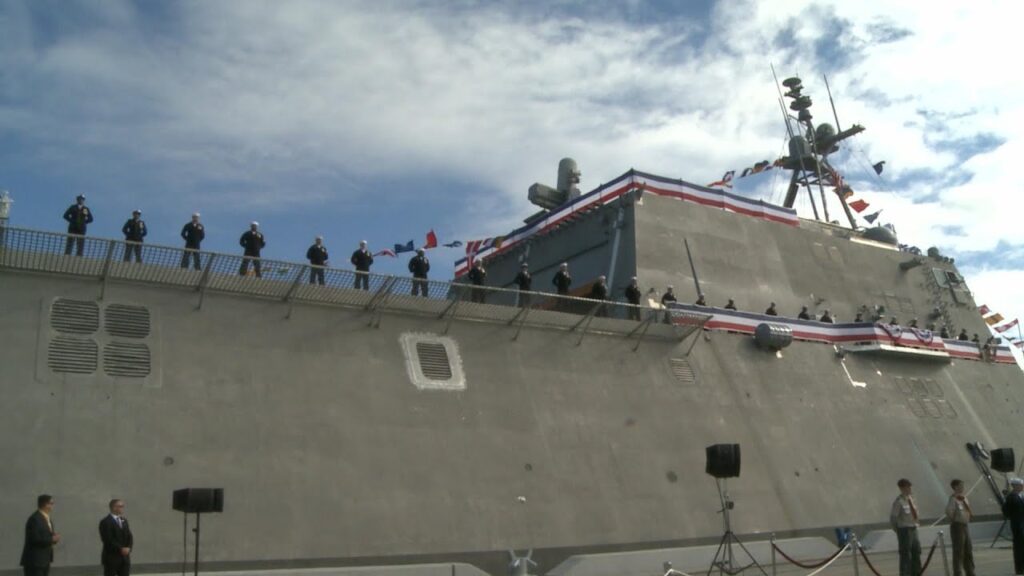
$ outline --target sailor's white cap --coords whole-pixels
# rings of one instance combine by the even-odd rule
[[[259,222],[257,221],[253,221],[249,224],[252,226],[259,226]]]
[[[1014,477],[1009,480],[1010,485],[1024,485],[1024,479],[1022,479],[1018,477]]]

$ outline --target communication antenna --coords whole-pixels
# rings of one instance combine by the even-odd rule
[[[833,113],[835,121],[835,128],[837,131],[841,131],[840,123],[839,121],[834,102],[826,75],[823,74],[824,83],[828,94],[830,103]]]
[[[825,220],[829,221],[829,217],[824,186],[828,184],[836,187],[836,193],[852,229],[856,229],[856,220],[846,201],[844,186],[840,186],[835,170],[828,161],[828,156],[839,150],[837,143],[865,130],[862,126],[855,124],[847,130],[840,130],[826,123],[815,126],[810,108],[813,103],[809,95],[803,93],[804,88],[800,78],[794,76],[781,81],[788,90],[783,96],[791,100],[789,109],[797,113],[796,122],[804,128],[803,134],[797,134],[790,137],[789,148],[789,156],[784,159],[783,166],[793,172],[784,203],[785,207],[792,208],[795,202],[797,193],[801,187],[806,189],[814,207],[812,186],[817,185],[822,200]],[[837,126],[838,118],[829,87],[828,92]],[[790,117],[787,113],[787,128]],[[815,219],[819,218],[815,208]]]
[[[784,100],[780,85],[773,63],[769,63],[773,77],[778,93],[778,102],[780,106],[780,110],[783,116],[784,122],[786,126],[788,138],[792,138],[794,134],[790,124],[790,118],[785,109]]]

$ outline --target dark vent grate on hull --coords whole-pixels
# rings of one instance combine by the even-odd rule
[[[99,307],[95,302],[71,300],[67,299],[57,299],[52,304],[50,316],[51,327],[58,332],[74,334],[90,334],[96,332],[99,328]]]
[[[91,374],[96,371],[98,358],[98,346],[94,340],[61,335],[54,338],[50,343],[48,353],[48,365],[52,371],[59,373],[86,374]]]
[[[416,350],[421,370],[424,376],[432,380],[451,380],[453,375],[447,351],[444,345],[439,343],[416,342]]]
[[[107,375],[113,376],[143,378],[149,375],[151,370],[150,348],[144,344],[113,342],[104,347],[103,353],[104,371]]]
[[[684,384],[695,384],[695,374],[687,359],[677,358],[670,359],[672,372],[675,378],[680,382]]]
[[[146,338],[150,332],[150,313],[145,307],[116,304],[111,304],[106,308],[104,323],[107,333],[114,336],[133,338]]]

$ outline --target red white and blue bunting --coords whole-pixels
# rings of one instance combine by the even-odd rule
[[[487,258],[511,249],[528,238],[551,231],[565,223],[570,222],[595,207],[605,205],[634,190],[641,189],[645,193],[674,198],[735,213],[794,226],[800,224],[795,210],[720,190],[632,170],[612,181],[550,212],[542,219],[517,229],[506,235],[481,241],[467,241],[467,257],[455,261],[455,277],[467,274],[473,258]]]
[[[951,339],[941,339],[939,335],[928,330],[880,323],[847,323],[833,324],[710,307],[673,303],[669,309],[713,315],[704,325],[704,329],[753,334],[758,324],[765,323],[788,326],[791,330],[794,340],[818,342],[832,344],[873,343],[892,346],[914,348],[947,353],[950,357],[973,360],[983,360],[981,347],[976,343]],[[992,350],[991,361],[1012,364],[1016,362],[1009,348],[1005,346],[994,346]],[[678,323],[687,323],[687,316],[673,317]]]

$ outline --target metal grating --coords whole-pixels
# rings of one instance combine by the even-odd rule
[[[50,342],[48,352],[48,366],[54,373],[91,374],[96,371],[98,356],[98,347],[95,341],[85,338],[59,335]]]
[[[104,346],[103,355],[104,371],[107,375],[112,376],[143,378],[149,375],[151,370],[150,348],[145,344],[122,342],[113,342]]]
[[[901,377],[897,376],[892,378],[898,392],[905,395],[907,406],[913,415],[919,418],[950,419],[955,419],[959,416],[951,403],[944,399],[944,392],[940,383],[931,378]]]
[[[920,401],[925,410],[926,414],[932,418],[940,418],[943,416],[942,412],[940,408],[932,399],[928,398],[921,398]]]
[[[420,368],[424,376],[431,380],[451,380],[453,375],[447,351],[444,345],[440,343],[426,342],[416,342],[416,350]]]
[[[683,358],[670,358],[670,364],[673,375],[680,383],[687,384],[695,384],[695,375],[692,368],[687,359]]]
[[[133,338],[146,338],[150,332],[150,314],[147,308],[140,306],[134,306],[119,304],[111,304],[105,308],[104,325],[107,333],[114,336]]]
[[[60,298],[53,301],[50,313],[50,324],[53,329],[63,333],[78,334],[90,334],[96,332],[99,328],[99,307],[95,302],[64,299]]]

